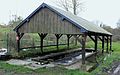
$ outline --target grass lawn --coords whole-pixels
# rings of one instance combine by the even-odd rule
[[[109,57],[108,54],[104,54],[104,56],[99,57],[98,60],[100,59],[100,60],[104,57],[106,57],[106,60],[103,61],[103,63],[100,62],[99,66],[93,71],[90,73],[78,70],[68,70],[64,68],[60,67],[50,68],[44,68],[33,70],[30,69],[23,66],[20,66],[10,65],[6,63],[4,62],[6,61],[0,61],[0,74],[5,73],[2,75],[15,75],[13,74],[19,75],[23,74],[24,75],[94,75],[98,74],[102,75],[106,75],[106,73],[104,73],[103,74],[102,69],[106,67],[107,68],[111,66],[109,65],[111,65],[113,61],[119,61],[120,59],[120,42],[113,42],[113,48],[112,48],[114,51]],[[87,42],[87,47],[91,47],[92,46],[93,48],[93,45],[90,41],[88,44]],[[102,45],[99,45],[99,49],[101,46]]]
[[[5,74],[3,75],[12,75],[17,74],[22,75],[20,74],[29,75],[91,75],[89,73],[80,71],[78,70],[68,70],[61,67],[49,68],[44,68],[33,70],[30,69],[23,66],[20,66],[10,65],[2,61],[0,61],[0,71],[3,71],[1,72]]]

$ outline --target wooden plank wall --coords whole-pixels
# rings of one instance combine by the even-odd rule
[[[37,13],[27,22],[22,26],[20,27],[18,31],[21,33],[42,33],[57,34],[80,34],[80,29],[77,28],[77,27],[70,23],[66,20],[62,20],[62,17],[58,15],[52,11],[46,8],[45,8],[43,9],[42,9]]]

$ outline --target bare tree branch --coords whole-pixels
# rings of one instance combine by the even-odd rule
[[[61,7],[63,8],[67,11],[72,11],[72,13],[76,15],[81,11],[82,11],[83,7],[83,3],[82,0],[57,0],[56,4]]]

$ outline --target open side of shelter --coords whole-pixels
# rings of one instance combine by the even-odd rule
[[[65,11],[58,8],[52,6],[45,3],[44,3],[41,5],[32,13],[24,20],[17,26],[15,27],[14,31],[16,31],[17,35],[16,37],[17,41],[17,47],[18,53],[20,50],[20,41],[22,37],[25,33],[38,33],[38,34],[40,37],[41,43],[40,41],[41,45],[40,47],[42,52],[43,52],[43,41],[47,34],[55,34],[57,43],[56,41],[57,48],[58,50],[59,40],[62,35],[67,35],[68,45],[67,43],[69,49],[69,41],[72,36],[78,40],[82,46],[82,63],[85,64],[85,47],[87,36],[89,36],[95,44],[95,51],[97,51],[98,38],[99,39],[102,41],[102,52],[104,52],[104,48],[105,42],[106,40],[107,46],[106,52],[107,51],[108,53],[109,45],[109,41],[110,43],[110,50],[112,50],[112,34],[108,32],[102,28],[82,18]],[[81,39],[79,38],[80,36],[82,37]]]

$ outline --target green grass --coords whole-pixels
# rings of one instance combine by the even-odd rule
[[[22,66],[17,66],[8,64],[3,61],[0,61],[0,70],[5,70],[3,71],[9,72],[22,73],[29,73],[33,71],[33,70],[30,69]]]
[[[17,66],[8,64],[3,61],[0,61],[0,70],[4,71],[5,73],[9,73],[9,75],[18,74],[30,74],[43,75],[90,75],[90,73],[77,70],[68,70],[64,68],[60,67],[50,68],[42,68],[34,70],[27,68],[23,66]]]
[[[98,74],[102,75],[106,75],[106,73],[101,71],[104,69],[102,68],[110,68],[112,63],[116,61],[120,61],[120,42],[118,41],[119,42],[114,42],[112,43],[113,47],[112,45],[112,50],[114,50],[114,51],[109,57],[108,54],[105,54],[99,57],[98,59],[100,59],[100,60],[105,57],[106,57],[106,60],[103,61],[103,63],[99,62],[100,64],[91,74],[95,75]]]
[[[38,69],[36,70],[38,73],[47,73],[47,75],[90,75],[90,73],[87,72],[84,72],[79,70],[67,70],[67,69],[61,67],[55,67],[55,68],[47,68],[48,69],[45,68],[41,70],[41,69]],[[48,71],[46,72],[46,71]],[[48,74],[49,73],[49,74]]]
[[[105,56],[101,56],[101,58],[106,57],[106,60],[105,60],[101,62],[99,62],[99,66],[93,71],[92,72],[93,75],[99,74],[102,75],[106,75],[106,73],[102,71],[104,67],[105,68],[110,68],[112,63],[116,61],[120,61],[120,53],[115,52],[113,53],[109,56],[107,55],[109,54],[105,54]]]
[[[112,50],[114,50],[116,52],[120,52],[120,41],[116,42],[113,42]]]

